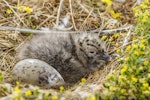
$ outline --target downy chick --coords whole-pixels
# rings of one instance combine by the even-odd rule
[[[38,59],[44,61],[55,68],[62,76],[66,83],[71,84],[78,82],[81,78],[90,73],[98,69],[102,66],[106,65],[110,57],[106,52],[104,43],[99,39],[98,35],[94,34],[89,34],[85,32],[86,33],[82,33],[72,34],[71,33],[65,34],[61,33],[59,34],[55,34],[55,33],[39,35],[35,36],[30,40],[27,42],[22,46],[20,48],[18,52],[18,59],[21,60],[29,58]]]

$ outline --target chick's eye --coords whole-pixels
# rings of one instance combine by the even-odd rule
[[[89,51],[89,54],[96,54],[96,52],[94,51]]]
[[[96,53],[94,51],[90,51],[90,53]]]

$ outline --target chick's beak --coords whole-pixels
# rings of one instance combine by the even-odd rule
[[[103,60],[109,61],[108,62],[112,60],[112,57],[109,55],[105,53],[102,55]]]
[[[103,61],[107,63],[111,61],[112,59],[112,57],[106,53],[105,53],[98,55],[91,61],[95,62],[96,60],[96,62]]]

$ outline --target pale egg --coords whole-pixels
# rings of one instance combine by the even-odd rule
[[[37,59],[26,59],[19,61],[14,67],[12,73],[13,80],[17,81],[31,84],[40,86],[44,88],[49,88],[58,86],[66,84],[65,83],[63,77],[61,76],[59,72],[54,69],[56,68],[54,68],[45,62]]]

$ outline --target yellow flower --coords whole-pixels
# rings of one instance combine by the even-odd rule
[[[133,10],[135,14],[136,17],[139,16],[140,12],[140,10],[136,7],[134,8],[133,9]]]
[[[148,15],[143,15],[142,22],[147,22],[148,18]]]
[[[26,6],[25,8],[25,6],[20,6],[18,9],[21,11],[25,11]]]
[[[25,10],[27,13],[30,13],[34,10],[32,8],[26,7]]]
[[[141,55],[145,55],[145,52],[143,51],[140,52]]]
[[[123,76],[125,75],[119,75],[118,82],[123,82],[123,80],[127,79]]]
[[[131,45],[134,47],[132,48],[138,48],[138,45],[136,44]]]
[[[139,56],[141,54],[139,52],[135,50],[134,53],[135,55]]]
[[[144,44],[140,44],[140,48],[145,49],[145,45]]]
[[[26,96],[31,96],[31,94],[32,94],[30,90],[27,90],[25,93]]]
[[[88,94],[88,100],[96,100],[95,96],[91,95],[93,94]]]
[[[149,0],[144,0],[144,3],[148,5],[149,4]]]
[[[88,99],[90,100],[95,100],[97,99],[93,96]]]
[[[121,35],[119,33],[115,33],[113,36],[115,39],[119,37]]]
[[[121,93],[123,94],[127,92],[126,91],[125,89],[121,89]]]
[[[126,56],[125,61],[129,61],[129,57],[127,57]]]
[[[29,7],[24,6],[20,6],[19,9],[20,11],[24,11],[28,13],[34,12],[33,11],[33,9]]]
[[[141,42],[142,43],[147,43],[147,40],[146,39],[142,39]]]
[[[86,83],[86,79],[84,78],[81,79],[81,84],[85,84]]]
[[[135,77],[132,77],[132,79],[135,83],[136,82],[139,80]]]
[[[149,63],[149,61],[144,61],[143,65],[144,64],[146,67]]]
[[[122,51],[119,49],[117,49],[116,52],[119,53]]]
[[[63,88],[65,87],[61,86],[59,87],[60,91],[63,91],[65,89]]]
[[[143,70],[143,66],[140,66],[139,69],[140,70],[142,71]]]
[[[11,9],[7,9],[6,12],[7,14],[11,14],[12,12],[12,10]]]
[[[130,51],[131,50],[131,46],[130,45],[126,47],[126,51]]]
[[[17,81],[16,80],[16,85],[20,85],[21,84]]]
[[[111,92],[112,91],[116,90],[114,86],[110,86],[109,88]]]
[[[104,36],[103,35],[101,39],[103,40],[106,40],[107,38],[107,36],[105,35]]]
[[[145,90],[144,92],[143,90],[143,94],[148,95],[150,94],[150,91],[149,90]]]
[[[52,100],[57,100],[58,99],[56,95],[53,95],[52,98]]]
[[[121,17],[120,13],[115,13],[113,9],[110,13],[111,13],[112,17],[116,19]]]
[[[143,3],[139,5],[140,8],[145,9],[148,7],[148,6]]]
[[[15,90],[13,91],[18,93],[22,91],[17,87],[15,87],[14,89]]]
[[[127,71],[127,66],[123,66],[122,70],[121,68],[121,73],[123,73]]]
[[[112,5],[112,1],[110,0],[101,0],[102,2],[107,4],[107,6],[111,6]]]
[[[143,86],[144,88],[148,88],[149,86],[149,84],[148,83],[144,83]]]
[[[105,77],[108,79],[113,77],[113,74],[109,74]]]
[[[95,100],[97,99],[93,96],[92,98],[91,96],[89,100]]]

